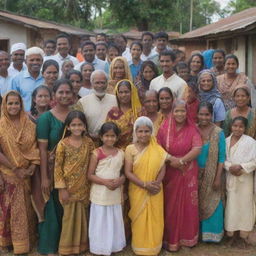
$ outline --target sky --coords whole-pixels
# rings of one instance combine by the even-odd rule
[[[228,4],[229,1],[230,3],[230,0],[216,0],[216,2],[220,3],[222,9],[223,8]]]

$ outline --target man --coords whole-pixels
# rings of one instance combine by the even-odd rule
[[[153,79],[150,84],[150,90],[154,90],[158,91],[163,87],[169,87],[171,90],[175,98],[179,98],[180,99],[185,97],[185,92],[187,89],[187,85],[185,81],[176,75],[174,71],[173,70],[175,63],[176,56],[175,55],[172,51],[166,50],[162,52],[161,51],[159,58],[160,66],[163,72],[163,74]]]
[[[30,111],[31,103],[31,96],[34,89],[43,84],[44,84],[44,79],[41,74],[40,70],[43,63],[43,61],[44,53],[42,49],[38,47],[32,47],[27,50],[25,54],[25,61],[28,69],[22,72],[21,72],[12,79],[12,82],[11,89],[19,92],[23,100],[25,111]]]
[[[130,61],[132,59],[129,47],[127,47],[127,40],[125,36],[121,34],[121,35],[116,36],[114,40],[114,43],[119,47],[121,55],[127,59],[127,61]]]
[[[141,40],[142,46],[143,44],[143,49],[142,53],[140,57],[142,61],[146,61],[158,54],[152,49],[152,48],[154,36],[151,32],[144,32],[142,35]]]
[[[45,61],[49,59],[53,59],[57,61],[59,65],[59,68],[61,71],[62,65],[66,60],[70,60],[73,62],[74,66],[78,64],[79,62],[77,58],[69,54],[70,48],[71,50],[71,45],[69,36],[65,34],[61,34],[56,37],[56,40],[57,54],[52,56],[47,56],[44,58],[44,62]]]
[[[55,55],[56,47],[56,41],[49,39],[50,40],[46,40],[44,43],[44,48],[45,56],[51,56]]]
[[[94,139],[95,143],[99,142],[98,141],[98,133],[102,125],[105,121],[108,113],[111,109],[113,107],[117,106],[117,101],[115,96],[106,93],[107,85],[107,75],[104,71],[100,70],[96,70],[91,74],[92,94],[83,97],[78,101],[81,105],[87,121],[89,135]]]
[[[4,51],[0,51],[0,93],[2,97],[3,97],[11,86],[12,77],[8,74],[8,69],[10,65],[10,57],[8,53]]]
[[[76,58],[80,61],[78,62],[83,62],[84,60],[83,56],[81,52],[81,46],[85,43],[83,42],[90,41],[90,36],[88,35],[82,35],[80,38],[80,40],[79,47],[77,51]]]
[[[26,49],[26,45],[23,43],[16,43],[11,46],[11,60],[12,60],[11,64],[8,69],[8,72],[9,76],[13,77],[18,74],[19,74],[19,72],[27,70],[27,67],[25,63],[24,64],[25,57],[24,59]]]
[[[104,61],[95,57],[96,51],[96,45],[91,41],[87,41],[81,46],[83,56],[85,61],[78,64],[75,67],[76,70],[81,71],[81,66],[85,63],[91,63],[94,67],[95,70],[104,70],[106,73],[107,69],[107,65],[106,61]]]
[[[105,61],[106,59],[107,51],[108,47],[106,43],[102,41],[98,41],[97,43],[96,41],[96,55],[98,59]]]
[[[96,42],[97,42],[101,41],[102,43],[102,41],[106,43],[107,43],[107,35],[104,33],[99,33],[97,34],[96,35]]]

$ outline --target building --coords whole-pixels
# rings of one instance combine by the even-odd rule
[[[215,49],[219,48],[223,49],[228,53],[234,53],[239,59],[240,63],[239,70],[246,73],[255,85],[256,83],[256,61],[254,61],[256,58],[256,7],[254,8],[250,8],[226,18],[184,34],[177,39],[172,39],[170,43],[178,45],[176,47],[185,47],[186,51],[186,55],[188,58],[193,50],[198,50],[202,51],[208,49]]]

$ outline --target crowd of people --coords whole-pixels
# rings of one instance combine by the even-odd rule
[[[164,32],[155,33],[144,32],[140,41],[134,41],[128,48],[126,38],[122,35],[117,35],[111,43],[105,34],[97,34],[94,42],[87,39],[82,41],[76,57],[70,55],[71,46],[69,35],[59,34],[55,39],[44,42],[44,49],[37,47],[26,48],[25,43],[17,43],[11,46],[10,54],[0,50],[0,81],[1,103],[0,135],[0,248],[2,252],[12,250],[16,254],[28,254],[37,243],[37,251],[41,254],[53,255],[58,253],[62,255],[72,255],[87,251],[97,255],[108,255],[122,251],[129,243],[135,255],[158,255],[162,248],[171,251],[177,251],[182,247],[193,247],[200,241],[218,243],[223,239],[225,233],[229,244],[247,247],[250,243],[256,215],[254,197],[254,172],[256,168],[256,105],[255,88],[246,75],[240,71],[238,58],[219,49],[202,52],[196,51],[190,56],[186,56],[186,52],[168,47],[168,35]]]

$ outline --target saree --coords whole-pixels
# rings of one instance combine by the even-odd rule
[[[0,165],[0,174],[4,182],[5,189],[0,194],[0,247],[13,246],[14,254],[23,254],[28,253],[31,248],[36,237],[36,223],[35,214],[32,207],[30,198],[31,194],[31,181],[29,176],[23,179],[18,178],[13,172],[12,170],[1,164]],[[20,123],[18,125],[12,121],[7,111],[7,98],[10,93],[7,93],[4,98],[2,104],[0,124],[0,141],[2,153],[8,159],[10,163],[18,168],[22,168],[27,169],[31,164],[38,165],[40,164],[39,155],[39,151],[37,147],[35,125],[29,118],[25,112],[23,106],[22,99],[20,98],[22,108],[20,112]],[[19,95],[16,91],[15,94]]]
[[[158,194],[154,195],[149,194],[147,191],[130,182],[129,187],[129,191],[130,207],[129,216],[131,220],[132,238],[132,248],[135,254],[140,255],[157,255],[160,251],[162,247],[162,241],[164,225],[163,210],[163,191],[162,187]],[[127,161],[133,161],[133,168],[133,173],[141,180],[145,182],[156,180],[159,173],[165,161],[167,154],[160,145],[157,144],[156,139],[152,136],[150,143],[142,152],[138,152],[133,144],[127,147],[125,155]],[[133,160],[134,151],[135,150],[136,154]]]
[[[58,144],[56,152],[54,175],[55,182],[54,183],[56,189],[66,188],[70,197],[67,203],[61,203],[64,211],[62,222],[62,228],[59,246],[59,253],[63,255],[78,254],[88,249],[87,220],[88,214],[87,214],[89,203],[89,196],[90,186],[86,176],[89,163],[90,154],[94,148],[94,144],[90,138],[84,136],[81,146],[77,148],[69,144],[68,138],[62,139]]]
[[[198,167],[195,159],[187,164],[183,172],[170,166],[167,166],[165,176],[163,181],[164,195],[165,217],[164,237],[163,244],[165,249],[172,251],[177,251],[181,245],[190,247],[195,246],[198,240],[199,226],[198,197]],[[165,120],[159,130],[157,137],[159,144],[172,156],[180,158],[186,155],[194,147],[201,147],[202,145],[201,137],[193,123],[187,119],[183,127],[177,131],[175,119],[171,116]]]
[[[213,190],[213,185],[218,167],[218,163],[224,163],[225,159],[225,138],[224,134],[220,128],[215,125],[211,132],[209,141],[204,144],[202,148],[201,152],[197,159],[198,160],[199,170],[199,213],[201,224],[202,240],[206,242],[220,242],[224,234],[223,225],[224,220],[223,217],[223,201],[225,197],[224,190],[222,185],[220,190]]]
[[[225,213],[225,230],[229,232],[240,231],[248,232],[252,230],[255,223],[255,218],[256,214],[255,207],[255,202],[253,196],[253,173],[256,168],[255,160],[256,156],[256,141],[248,135],[242,135],[235,145],[231,146],[230,144],[232,135],[226,139],[226,153],[227,157],[224,166],[226,170],[226,181],[227,199]],[[234,176],[229,172],[229,168],[235,164],[240,164],[244,173],[240,176]]]

